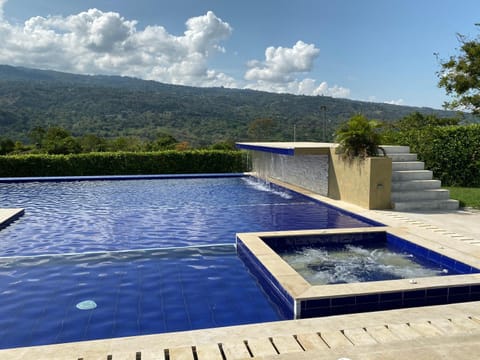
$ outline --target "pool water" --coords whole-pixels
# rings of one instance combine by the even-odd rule
[[[317,247],[307,247],[291,252],[282,253],[281,257],[289,264],[312,285],[320,285],[344,283],[351,283],[403,279],[412,279],[424,277],[449,275],[456,274],[437,264],[429,263],[425,260],[421,260],[410,253],[405,252],[386,244],[348,244],[328,243]]]
[[[0,348],[13,347],[157,333],[250,323],[254,319],[259,322],[279,320],[277,312],[257,287],[252,285],[251,277],[237,256],[233,245],[200,248],[104,253],[81,255],[7,259],[0,260],[1,315],[0,320]],[[93,309],[81,310],[75,305],[89,300],[98,306]]]
[[[8,256],[89,252],[173,247],[225,243],[235,243],[235,232],[287,230],[371,226],[371,224],[295,193],[248,178],[212,178],[208,179],[179,179],[118,181],[101,181],[0,184],[0,203],[4,207],[26,208],[25,214],[20,220],[0,232],[0,256]]]
[[[2,207],[21,207],[26,209],[24,216],[0,232],[0,348],[4,348],[156,333],[279,320],[283,317],[264,293],[237,255],[234,246],[236,232],[311,229],[334,227],[367,227],[375,224],[358,218],[295,193],[248,178],[221,178],[114,181],[31,182],[0,184],[0,203]],[[85,310],[76,308],[83,301],[93,301],[98,307]]]

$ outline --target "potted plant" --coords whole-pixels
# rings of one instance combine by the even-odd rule
[[[339,145],[338,148],[338,152],[351,159],[356,158],[362,158],[378,156],[380,150],[385,155],[384,149],[380,147],[380,144],[382,139],[380,133],[379,134],[380,123],[374,120],[369,120],[363,115],[359,114],[350,118],[349,121],[341,125],[336,132],[336,141]]]

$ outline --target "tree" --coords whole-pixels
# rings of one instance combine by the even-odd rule
[[[378,151],[381,150],[379,146],[382,138],[379,132],[380,124],[379,122],[373,120],[369,120],[363,115],[358,114],[352,117],[345,123],[338,128],[336,132],[336,140],[339,144],[339,151],[349,158],[359,157],[364,158],[370,156],[378,156]]]
[[[437,74],[439,78],[439,87],[445,88],[447,95],[452,96],[453,100],[444,104],[447,109],[471,110],[475,114],[480,114],[480,36],[473,40],[469,40],[465,36],[458,34],[458,38],[461,45],[460,50],[460,54],[451,57],[446,61],[441,62],[441,69]],[[480,24],[475,25],[480,26]]]
[[[81,147],[77,140],[66,130],[60,127],[56,126],[55,127],[51,127],[47,130],[42,143],[42,147],[47,153],[52,154],[63,154],[78,153],[81,151]]]
[[[271,140],[271,137],[273,133],[274,123],[273,119],[267,118],[260,118],[251,122],[248,127],[248,135],[252,140],[259,141]]]
[[[5,155],[10,153],[15,150],[15,145],[14,141],[8,138],[0,138],[0,155]]]

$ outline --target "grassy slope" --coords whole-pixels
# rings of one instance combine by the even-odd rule
[[[460,201],[462,207],[470,207],[480,209],[480,188],[474,188],[452,187],[447,187],[450,191],[451,198],[456,199]]]

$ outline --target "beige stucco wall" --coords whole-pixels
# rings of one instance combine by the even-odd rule
[[[384,157],[378,157],[362,159],[346,159],[341,155],[335,153],[335,149],[331,149],[330,154],[328,181],[328,196],[331,198],[344,201],[355,204],[368,209],[387,209],[391,208],[391,190],[392,162],[390,158]]]

